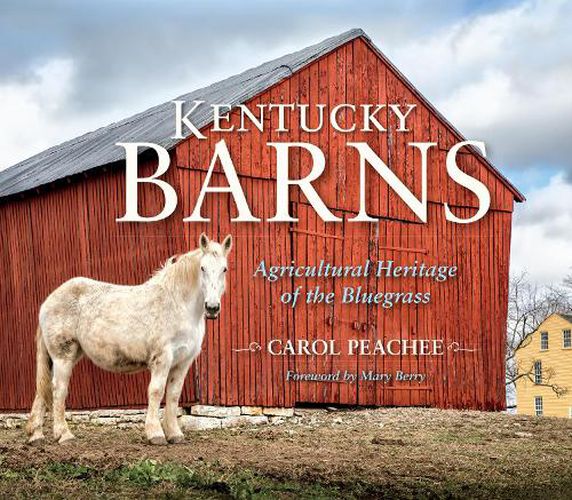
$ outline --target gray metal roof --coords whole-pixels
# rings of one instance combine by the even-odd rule
[[[567,313],[569,314],[563,313],[558,313],[559,317],[560,316],[567,321],[572,324],[572,313]]]
[[[180,141],[172,138],[174,134],[174,104],[169,101],[130,117],[52,147],[5,170],[0,172],[0,198],[23,192],[77,174],[124,159],[124,148],[116,146],[116,142],[151,142],[169,149]],[[449,123],[386,58],[361,29],[353,29],[296,52],[286,55],[213,84],[181,96],[175,99],[189,101],[200,100],[206,102],[193,113],[193,123],[199,130],[213,121],[210,104],[226,104],[234,106],[245,102],[317,59],[355,38],[361,37],[394,69],[417,96],[421,99],[452,128]],[[487,161],[490,167],[515,194],[517,201],[523,201],[523,197],[494,166]]]

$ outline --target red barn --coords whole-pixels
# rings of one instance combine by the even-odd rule
[[[445,219],[443,203],[447,202],[458,216],[467,217],[477,211],[477,197],[448,178],[445,166],[446,152],[463,137],[402,75],[361,30],[353,30],[188,94],[179,99],[229,105],[277,103],[325,104],[329,110],[337,104],[397,103],[417,105],[410,132],[396,133],[397,121],[386,109],[377,116],[388,133],[354,132],[343,134],[324,126],[317,134],[306,133],[293,123],[291,132],[276,132],[275,118],[262,132],[215,134],[208,112],[193,117],[207,139],[173,140],[173,104],[169,102],[54,147],[0,173],[0,271],[3,278],[0,299],[0,410],[28,410],[33,399],[37,311],[44,298],[63,281],[78,275],[127,284],[141,283],[170,255],[194,248],[201,231],[216,239],[232,232],[235,242],[220,321],[208,323],[203,350],[183,392],[182,404],[290,406],[300,403],[379,405],[415,405],[496,410],[505,407],[504,354],[512,206],[524,198],[496,168],[473,150],[462,150],[460,168],[485,184],[491,192],[491,210],[476,224],[453,224]],[[431,141],[439,144],[428,153],[428,223],[422,223],[375,172],[368,177],[368,213],[380,220],[369,223],[323,223],[299,190],[292,189],[291,211],[300,219],[298,223],[266,223],[275,211],[275,159],[266,142],[311,142],[326,154],[327,169],[314,185],[332,213],[351,217],[359,208],[358,156],[347,149],[346,142],[367,142],[414,194],[420,191],[419,155],[406,145],[411,142]],[[176,188],[179,198],[178,211],[162,223],[116,223],[125,211],[125,161],[117,142],[154,142],[169,149],[173,163],[163,178]],[[262,259],[274,264],[329,262],[348,265],[381,260],[410,265],[417,262],[458,265],[460,276],[445,283],[409,277],[398,281],[384,278],[282,279],[273,283],[252,276]],[[264,348],[270,339],[388,340],[393,339],[441,339],[446,349],[442,356],[401,355],[273,356]],[[105,373],[83,359],[73,374],[67,406],[74,408],[145,406],[147,375],[120,375]],[[230,223],[237,210],[229,194],[208,194],[202,214],[212,218],[209,224],[184,223],[182,219],[191,214],[216,142],[226,138],[242,186],[254,214],[264,220],[260,223]],[[280,302],[280,295],[301,285],[341,293],[345,286],[362,286],[362,293],[407,290],[432,293],[431,304],[385,308],[375,304],[304,304],[293,308]],[[359,380],[354,383],[288,380],[287,373],[334,373],[338,370],[356,373],[426,373],[424,381]],[[163,202],[162,194],[154,185],[141,189],[142,205],[149,214],[158,213]],[[291,176],[304,176],[309,166],[304,154],[291,157]],[[156,169],[156,156],[143,152],[141,170],[150,174]],[[220,171],[213,176],[213,182],[226,182]],[[239,115],[233,111],[230,123],[239,126]],[[254,341],[263,349],[244,350]]]

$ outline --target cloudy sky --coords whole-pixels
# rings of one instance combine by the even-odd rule
[[[513,238],[512,272],[526,270],[541,283],[557,282],[572,269],[572,24],[572,0],[506,1],[498,0],[368,1],[333,0],[247,1],[102,0],[90,1],[4,0],[0,5],[0,170],[52,145],[278,56],[354,27],[361,27],[414,83],[468,138],[485,140],[490,158],[527,196],[527,204],[517,205]]]

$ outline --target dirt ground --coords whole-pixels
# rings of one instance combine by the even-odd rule
[[[152,496],[216,498],[224,497],[253,498],[523,498],[572,498],[572,420],[488,413],[407,408],[403,409],[348,410],[297,410],[296,417],[279,425],[189,433],[185,444],[155,447],[145,444],[141,428],[122,429],[80,425],[73,428],[78,440],[63,445],[49,443],[37,448],[26,446],[22,429],[0,430],[0,496],[31,497],[45,496],[130,497]]]

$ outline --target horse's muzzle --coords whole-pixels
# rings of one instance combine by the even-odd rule
[[[213,319],[211,320],[217,319],[220,312],[220,304],[214,305],[210,305],[206,303],[205,304],[205,308],[206,318],[209,319]]]

